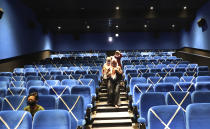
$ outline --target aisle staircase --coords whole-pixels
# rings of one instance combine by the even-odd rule
[[[115,108],[115,107],[108,104],[107,101],[107,95],[108,97],[107,91],[107,87],[102,85],[99,91],[99,100],[96,104],[96,113],[93,117],[93,123],[92,128],[95,129],[135,129],[136,127],[132,123],[133,114],[128,111],[128,107],[129,101],[128,103],[127,95],[126,91],[124,87],[121,87],[120,90],[121,105],[119,108]]]

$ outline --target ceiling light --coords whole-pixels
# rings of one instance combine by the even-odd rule
[[[150,10],[154,10],[154,6],[150,6]]]
[[[175,24],[172,24],[173,29],[175,26]]]
[[[88,25],[85,27],[88,29],[90,29],[90,26]]]
[[[57,29],[60,30],[61,28],[61,26],[58,26]]]
[[[116,6],[116,10],[119,10],[121,8],[118,6]]]
[[[115,37],[119,37],[119,34],[117,33],[116,32]]]
[[[117,25],[114,27],[119,28],[119,26]]]
[[[147,28],[149,26],[145,24],[144,27],[145,28]]]
[[[187,6],[184,6],[183,9],[186,10],[187,10]]]
[[[108,41],[111,42],[113,41],[113,38],[112,37],[108,37]]]

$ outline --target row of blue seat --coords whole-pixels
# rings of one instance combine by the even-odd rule
[[[140,112],[140,118],[138,119],[138,123],[145,124],[147,129],[161,129],[165,128],[180,129],[207,129],[208,127],[208,123],[210,120],[209,116],[210,110],[210,103],[202,103],[198,104],[198,103],[193,104],[189,104],[186,108],[186,110],[183,110],[181,106],[178,106],[174,104],[172,105],[163,105],[165,104],[164,100],[159,101],[158,99],[160,99],[164,96],[156,96],[157,101],[149,104],[145,101],[141,103]],[[154,100],[155,98],[150,96],[147,101],[151,101],[152,97]],[[142,95],[142,98],[144,98],[148,95]]]
[[[61,98],[58,101],[58,109],[60,110],[52,110],[56,108],[50,108],[51,110],[46,110],[37,112],[35,115],[33,119],[33,129],[75,129],[79,126],[81,127],[85,125],[87,121],[85,118],[86,110],[85,112],[84,104],[85,102],[83,97],[82,96],[68,95],[64,95],[66,96],[62,96],[62,101]],[[22,105],[18,111],[7,111],[5,110],[0,112],[0,117],[8,124],[10,128],[14,128],[18,124],[21,119],[22,117],[23,119],[20,123],[19,128],[30,129],[32,128],[32,118],[29,112],[20,111],[24,108],[21,107],[26,103],[24,101]],[[44,104],[47,105],[46,101],[49,101],[48,105],[52,105],[51,102],[56,101],[45,97]],[[0,128],[3,129],[5,128],[5,124],[0,120]],[[9,97],[8,100],[12,100]],[[66,110],[68,111],[63,111]]]

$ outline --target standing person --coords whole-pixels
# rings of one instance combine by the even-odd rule
[[[35,114],[35,113],[41,110],[44,110],[44,108],[36,103],[38,103],[38,93],[36,92],[32,92],[34,93],[30,93],[27,98],[28,107],[27,105],[24,109],[24,110],[30,112],[32,116],[32,118]]]
[[[122,57],[122,53],[121,55],[120,51],[116,51],[114,57],[117,61],[119,67],[120,65],[121,68],[122,69],[121,59]]]
[[[102,83],[103,85],[107,85],[107,82],[108,76],[107,76],[111,69],[111,57],[107,57],[106,59],[106,63],[103,65],[102,74]]]
[[[122,70],[120,66],[119,67],[116,59],[113,59],[111,63],[111,69],[109,73],[108,74],[108,102],[115,106],[117,109],[120,105],[120,82],[122,78],[122,74],[123,74]]]

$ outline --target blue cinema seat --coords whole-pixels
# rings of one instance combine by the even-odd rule
[[[210,91],[210,82],[197,82],[195,85],[195,90],[198,91]]]
[[[186,129],[208,129],[209,127],[210,119],[209,115],[210,117],[210,104],[208,103],[195,103],[197,104],[192,104],[187,107],[186,112]]]
[[[71,127],[71,118],[69,112],[65,110],[42,110],[44,111],[40,111],[36,113],[33,119],[33,123],[32,128],[35,129],[74,129],[72,128]]]
[[[57,107],[57,101],[55,96],[53,95],[39,95],[39,99],[38,104],[42,106],[45,110],[50,110],[58,108]]]
[[[58,80],[45,80],[44,85],[49,87],[50,86],[61,85],[61,82]]]
[[[195,91],[195,87],[194,83],[190,82],[178,82],[180,83],[176,83],[175,86],[175,91],[183,91],[194,92]]]
[[[71,110],[70,114],[71,118],[71,129],[75,129],[79,126],[84,126],[86,124],[85,117],[85,113],[84,98],[82,96],[74,95],[63,95],[62,98],[59,99],[58,104],[58,109],[63,109],[68,111]]]
[[[26,82],[24,81],[11,81],[10,86],[11,87],[26,87]]]
[[[3,101],[3,106],[2,110],[23,110],[25,106],[26,107],[27,105],[27,97],[25,96],[21,96],[17,95],[19,96],[15,95],[17,96],[6,96]],[[11,103],[11,107],[10,105]]]
[[[49,94],[49,90],[48,87],[44,86],[31,86],[28,91],[29,94],[34,92],[38,92],[39,95],[48,95]]]
[[[32,129],[32,117],[30,113],[25,111],[1,111],[0,113],[0,117],[6,122],[9,127],[9,129]],[[0,119],[0,129],[8,129],[2,121]],[[17,127],[18,123],[20,123],[19,127],[18,125]]]
[[[155,106],[151,108],[150,109],[148,113],[148,129],[166,129],[165,125],[159,120],[160,118],[166,125],[167,125],[169,121],[172,119],[172,121],[171,122],[168,126],[170,129],[186,129],[185,119],[185,115],[182,109],[178,110],[178,106],[174,105],[162,105],[160,106]],[[172,118],[176,111],[177,111],[176,115],[173,119]],[[156,117],[159,116],[159,119]],[[157,116],[156,116],[155,114],[157,114]]]
[[[161,92],[166,93],[172,91],[174,91],[174,85],[171,83],[157,83],[159,84],[155,84],[154,89],[155,92]]]
[[[61,85],[63,86],[54,86],[50,87],[49,91],[49,95],[56,95],[56,97],[59,97],[66,94],[69,95],[70,95],[70,90],[69,86],[65,85]]]
[[[22,87],[10,87],[12,88],[8,88],[7,91],[7,96],[14,95],[12,96],[16,95],[20,95],[19,96],[23,95],[26,96],[27,95],[27,91],[26,88]]]
[[[210,103],[210,91],[196,91],[192,93],[192,103]]]
[[[181,80],[177,77],[165,77],[163,80],[164,83],[171,83],[175,85],[176,83],[180,81]]]
[[[31,80],[27,82],[27,89],[28,89],[32,86],[43,86],[44,85],[43,81],[39,80]]]

